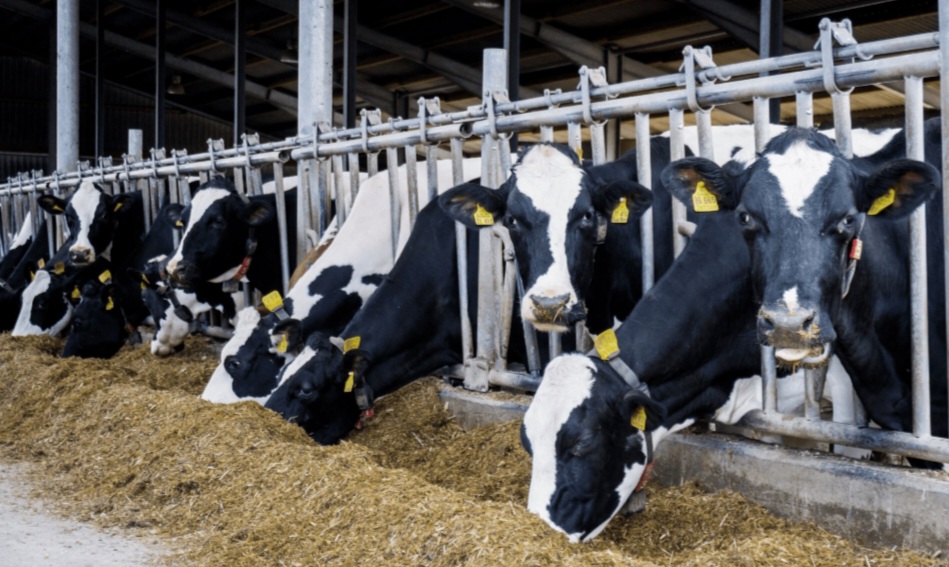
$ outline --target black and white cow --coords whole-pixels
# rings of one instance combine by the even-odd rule
[[[0,281],[5,281],[24,257],[33,239],[32,213],[28,211],[25,216],[22,224],[13,239],[7,252],[0,260]]]
[[[698,187],[716,196],[724,209],[737,209],[737,218],[750,251],[752,279],[762,304],[756,315],[759,342],[775,346],[778,362],[821,366],[832,347],[854,380],[854,386],[870,417],[886,429],[912,431],[911,355],[908,215],[927,201],[929,303],[928,310],[933,434],[944,437],[949,433],[946,411],[946,356],[944,270],[940,248],[943,223],[941,201],[929,199],[940,189],[939,171],[930,163],[941,164],[941,130],[939,120],[930,120],[925,129],[926,163],[905,159],[906,141],[902,134],[874,155],[850,160],[843,158],[831,140],[812,130],[794,129],[770,141],[765,151],[748,170],[735,175],[701,159],[689,159],[672,165],[665,176],[671,190],[688,202]],[[862,256],[852,252],[862,242]]]
[[[122,311],[120,293],[110,280],[104,283],[96,279],[92,279],[84,284],[81,290],[81,298],[75,309],[69,335],[61,355],[64,358],[75,356],[85,358],[112,358],[129,338],[129,327]]]
[[[35,274],[38,269],[37,264],[48,256],[48,235],[45,220],[40,223],[37,237],[33,238],[30,223],[25,221],[24,226],[19,233],[9,254],[4,257],[4,264],[9,258],[9,264],[16,262],[12,267],[6,266],[0,283],[0,332],[10,331],[14,328],[21,305],[21,297],[24,290],[31,281],[31,273]],[[11,255],[16,251],[16,259]]]
[[[167,262],[167,273],[174,285],[187,289],[202,281],[217,283],[245,280],[265,294],[282,288],[280,273],[280,241],[275,209],[275,195],[265,195],[246,197],[237,192],[232,182],[223,177],[215,177],[198,189],[183,214],[185,229],[178,247]],[[296,199],[295,190],[286,192],[287,234],[296,234]],[[295,247],[288,248],[290,265],[295,265]]]
[[[46,269],[38,271],[35,279],[23,290],[20,309],[13,331],[14,336],[41,334],[57,334],[69,324],[72,311],[65,296],[76,286],[84,283],[82,277],[95,275],[85,270],[100,258],[108,260],[115,266],[123,266],[145,236],[141,193],[131,193],[109,196],[90,180],[84,180],[66,201],[51,195],[43,195],[37,199],[38,204],[49,213],[64,216],[69,236],[63,245],[46,264]]]
[[[332,344],[325,338],[311,337],[302,353],[284,368],[281,385],[265,404],[301,426],[319,443],[334,443],[351,430],[360,414],[355,392],[363,389],[369,406],[374,396],[385,395],[448,364],[460,363],[461,329],[456,271],[454,219],[473,227],[482,226],[472,218],[484,210],[499,214],[506,209],[512,218],[504,217],[519,260],[529,268],[520,272],[527,282],[542,282],[528,289],[542,289],[559,278],[575,286],[562,290],[584,300],[599,229],[598,216],[613,210],[620,198],[626,198],[632,218],[648,208],[649,191],[638,184],[597,177],[584,171],[575,155],[567,146],[543,144],[526,149],[512,170],[511,176],[499,191],[472,184],[463,185],[449,191],[421,212],[406,247],[384,282],[343,331],[345,357],[326,354]],[[475,233],[468,231],[469,287],[475,288],[478,258]],[[512,333],[509,359],[523,360],[523,335]],[[536,326],[559,328],[564,319],[544,316]],[[549,253],[536,263],[528,253],[538,246]],[[541,303],[532,297],[534,322]],[[470,317],[474,317],[475,302],[469,303]],[[351,372],[356,388],[346,384]],[[544,184],[544,174],[556,181]],[[517,318],[511,328],[518,329]]]
[[[362,182],[347,220],[339,230],[332,243],[289,291],[284,301],[284,308],[289,315],[300,321],[304,335],[318,331],[331,335],[339,334],[377,287],[393,266],[390,223],[388,173],[384,171]],[[205,388],[201,398],[218,403],[229,403],[248,398],[263,403],[277,386],[278,374],[285,361],[285,356],[275,352],[270,333],[279,320],[273,314],[261,317],[255,308],[246,308],[239,313],[233,337],[222,348],[221,361]],[[399,201],[402,214],[398,250],[402,250],[409,235],[409,228],[406,166],[402,164],[397,171],[400,181]],[[439,190],[451,187],[453,175],[450,161],[440,159],[437,169]],[[470,158],[463,161],[462,176],[466,181],[478,177],[481,171],[481,158]],[[427,186],[427,165],[420,161],[416,171],[419,187]],[[427,204],[427,192],[419,191],[419,206]]]

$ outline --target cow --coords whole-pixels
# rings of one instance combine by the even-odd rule
[[[0,332],[10,331],[14,328],[21,305],[21,297],[24,289],[31,281],[30,273],[35,274],[39,268],[38,264],[48,256],[48,237],[46,221],[40,223],[36,238],[32,238],[32,227],[26,220],[9,252],[4,258],[4,270],[0,285]]]
[[[75,356],[85,358],[110,358],[116,354],[129,337],[130,328],[122,311],[119,292],[109,278],[103,278],[104,282],[94,278],[86,282],[81,289],[81,298],[75,309],[69,335],[61,355],[64,358]]]
[[[332,336],[338,334],[382,281],[393,265],[390,223],[388,172],[382,172],[362,183],[349,215],[332,243],[289,291],[283,302],[285,313],[301,322],[304,335],[318,330]],[[270,333],[279,320],[273,313],[263,317],[252,307],[239,312],[234,334],[221,351],[220,362],[202,393],[202,398],[217,403],[229,403],[248,398],[263,403],[277,386],[277,376],[285,361],[283,354],[275,352]],[[406,168],[403,164],[398,170],[400,185],[399,197],[402,214],[398,250],[402,250],[408,237],[408,205],[406,187]],[[451,163],[442,159],[437,165],[439,189],[443,190],[450,185],[452,178]],[[481,171],[481,158],[470,158],[463,161],[462,178],[469,180],[479,176]],[[420,162],[416,168],[419,187],[427,186],[427,164]],[[427,204],[427,192],[419,191],[420,206]]]
[[[755,315],[758,342],[773,346],[779,364],[823,366],[832,348],[854,380],[854,387],[871,419],[886,429],[912,432],[911,323],[909,279],[909,214],[926,202],[928,240],[934,247],[942,235],[942,205],[931,198],[940,188],[939,170],[931,164],[941,164],[941,126],[937,119],[925,124],[925,162],[905,159],[906,138],[901,134],[874,155],[846,160],[828,138],[810,129],[793,129],[772,140],[750,168],[737,174],[701,159],[688,159],[668,167],[663,179],[676,196],[689,203],[697,192],[709,193],[725,209],[734,210],[751,255],[750,273],[762,305]],[[940,250],[928,249],[928,314],[933,434],[945,438],[949,432],[946,411],[946,355],[944,271]],[[911,460],[918,467],[927,463]]]
[[[33,235],[32,214],[28,211],[23,220],[22,224],[13,239],[6,254],[0,260],[0,282],[5,281],[20,262],[24,258],[25,254],[33,240]]]
[[[283,288],[280,277],[280,240],[275,210],[275,195],[245,196],[237,192],[232,182],[224,177],[214,177],[198,189],[183,214],[184,232],[178,245],[167,264],[167,274],[175,286],[187,289],[202,281],[218,283],[246,280],[250,285],[264,293]],[[296,230],[296,194],[294,189],[286,193],[287,221],[287,234],[294,234]],[[295,265],[295,247],[289,247],[289,262]]]
[[[448,365],[461,362],[461,323],[456,271],[454,220],[460,220],[473,229],[481,227],[477,215],[517,211],[503,221],[512,239],[521,270],[526,289],[543,289],[545,274],[564,274],[574,288],[553,291],[575,294],[580,305],[585,298],[589,275],[600,226],[598,218],[613,210],[623,198],[632,218],[644,212],[651,201],[649,190],[638,184],[604,177],[603,168],[583,169],[576,155],[566,145],[540,144],[524,150],[503,187],[497,191],[469,183],[448,191],[421,212],[406,247],[384,282],[342,332],[345,357],[326,354],[332,343],[319,336],[307,338],[307,348],[284,368],[281,384],[265,405],[304,427],[318,443],[334,443],[351,430],[361,412],[370,409],[373,397],[387,394],[413,380]],[[532,296],[531,323],[540,328],[559,328],[570,319],[538,316],[540,301]],[[477,269],[476,239],[472,229],[467,236],[469,287],[475,288]],[[514,332],[508,358],[523,360],[523,334]],[[540,246],[551,252],[534,263],[523,253]],[[475,301],[469,302],[469,316],[474,317]],[[288,336],[304,336],[294,329]],[[545,174],[556,182],[544,183]],[[574,271],[586,274],[573,278]],[[517,317],[511,327],[518,329]]]
[[[66,201],[52,195],[43,195],[37,198],[38,205],[50,214],[64,216],[69,238],[46,264],[46,269],[36,272],[36,278],[23,290],[19,313],[12,334],[16,336],[39,334],[58,334],[69,324],[72,311],[65,296],[76,286],[84,283],[83,277],[92,277],[92,273],[85,269],[101,258],[109,261],[115,266],[122,266],[141,243],[145,235],[141,193],[128,193],[112,196],[107,194],[93,182],[86,178]]]
[[[533,459],[528,509],[574,541],[587,541],[597,535],[645,481],[652,451],[663,438],[701,418],[714,418],[726,423],[735,423],[746,411],[760,406],[755,398],[748,402],[748,387],[758,387],[746,380],[761,368],[756,319],[760,306],[752,282],[752,261],[736,215],[719,199],[720,206],[698,214],[698,229],[680,257],[635,307],[629,317],[615,332],[618,354],[607,348],[605,358],[623,361],[610,363],[597,356],[567,354],[552,361],[525,417],[521,431],[522,443]],[[720,169],[741,178],[745,166],[733,163]]]

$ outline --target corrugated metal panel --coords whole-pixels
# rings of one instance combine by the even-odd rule
[[[18,172],[22,172],[27,173],[33,170],[45,170],[47,166],[47,162],[48,156],[45,154],[27,153],[0,152],[0,182],[4,182],[11,177],[15,177]]]

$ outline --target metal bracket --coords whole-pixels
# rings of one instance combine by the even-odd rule
[[[175,149],[172,149],[171,153],[174,170],[174,175],[176,179],[180,178],[179,150]],[[184,151],[186,155],[186,150],[184,150]]]
[[[211,174],[219,174],[220,172],[217,167],[216,163],[215,152],[222,151],[225,149],[224,139],[215,140],[210,138],[207,141],[209,156],[210,168]]]
[[[314,124],[313,149],[314,159],[321,162],[326,160],[329,156],[320,156],[319,153],[320,137],[325,134],[329,134],[333,132],[333,129],[331,124],[324,122]]]
[[[159,177],[157,162],[161,160],[165,159],[165,149],[163,148],[157,149],[152,147],[150,150],[151,161],[152,177],[156,179]]]
[[[101,156],[97,158],[97,162],[99,171],[99,179],[100,183],[105,184],[105,170],[112,167],[112,156]]]
[[[607,80],[605,67],[601,67],[593,69],[583,65],[579,70],[580,80],[578,87],[581,91],[581,95],[584,123],[588,125],[595,123],[604,125],[607,121],[594,121],[592,114],[591,85],[593,87],[606,89],[609,85]],[[614,98],[617,95],[611,95],[607,92],[605,95],[605,99]]]
[[[845,19],[840,22],[833,22],[828,18],[823,18],[819,24],[820,34],[814,49],[820,49],[821,55],[822,75],[824,89],[831,94],[847,94],[853,91],[853,87],[842,91],[837,85],[834,70],[834,56],[833,51],[835,39],[840,46],[856,45],[857,42],[852,33],[852,26],[849,19]],[[866,60],[870,58],[863,55],[858,51],[860,58]]]
[[[495,140],[508,139],[510,134],[503,136],[498,132],[496,123],[497,115],[495,106],[498,104],[505,104],[510,102],[507,89],[491,92],[486,91],[483,93],[482,106],[487,116],[491,135]]]
[[[372,110],[366,109],[362,109],[360,113],[362,148],[364,153],[371,153],[368,146],[369,134],[369,126],[378,126],[381,122],[381,110],[377,108]]]
[[[684,75],[687,100],[689,109],[693,112],[710,111],[714,107],[704,108],[698,103],[697,94],[696,68],[701,69],[711,69],[716,67],[712,57],[711,47],[707,46],[701,50],[697,50],[690,46],[686,46],[683,50],[683,54],[684,60],[682,65],[679,69]]]
[[[426,146],[432,146],[437,145],[437,142],[433,143],[429,142],[427,136],[427,121],[429,116],[441,115],[440,100],[437,96],[430,99],[423,97],[418,98],[419,118],[419,122],[420,142]]]
[[[241,135],[242,148],[245,156],[245,167],[249,169],[255,169],[251,162],[251,156],[252,150],[257,151],[254,147],[260,145],[260,140],[259,133],[245,133]]]
[[[91,164],[89,160],[78,160],[77,163],[77,173],[80,180],[81,181],[84,175],[88,173],[91,175],[92,171]]]
[[[543,95],[547,104],[549,108],[555,108],[559,106],[559,104],[552,101],[552,96],[562,95],[562,89],[556,89],[552,90],[545,88]]]

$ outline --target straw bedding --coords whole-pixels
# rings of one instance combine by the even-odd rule
[[[367,428],[336,447],[317,447],[297,428],[252,402],[218,407],[197,398],[217,359],[205,339],[190,338],[182,356],[157,360],[144,349],[124,349],[111,361],[56,359],[62,341],[46,338],[14,339],[5,335],[0,337],[0,453],[4,458],[32,462],[39,495],[57,501],[64,513],[105,524],[161,534],[173,542],[175,565],[244,567],[322,565],[574,565],[578,566],[651,565],[934,565],[936,560],[916,552],[860,549],[809,524],[793,524],[775,517],[733,493],[705,494],[695,487],[651,488],[647,512],[631,519],[617,518],[593,544],[572,545],[524,509],[530,473],[528,458],[519,445],[517,423],[491,426],[465,433],[450,419],[438,399],[434,380],[421,381],[378,403],[378,416]]]

